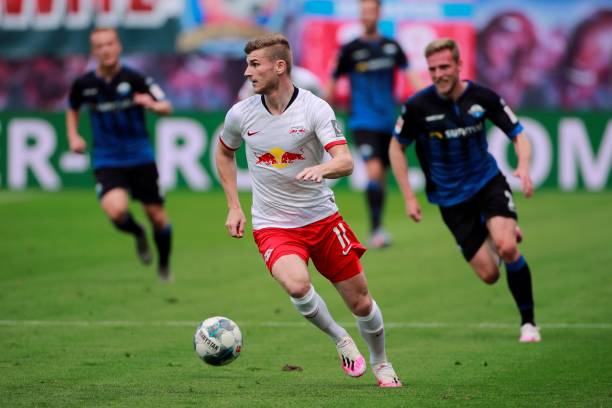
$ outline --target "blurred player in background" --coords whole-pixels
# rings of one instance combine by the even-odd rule
[[[389,153],[392,169],[404,196],[406,212],[415,222],[421,221],[421,208],[409,184],[407,160],[403,149],[415,140],[417,156],[426,178],[426,190],[429,201],[439,206],[443,220],[452,233],[465,258],[483,281],[491,285],[498,280],[500,261],[506,264],[508,285],[521,314],[520,342],[537,342],[542,340],[534,319],[534,305],[530,269],[517,244],[518,236],[517,215],[510,188],[493,157],[487,150],[485,119],[489,119],[507,135],[513,143],[519,161],[514,175],[519,178],[525,196],[530,197],[533,192],[529,169],[531,149],[520,122],[503,100],[495,92],[471,82],[460,79],[461,61],[457,44],[452,39],[440,39],[430,43],[424,52],[433,84],[408,100],[397,122]]]
[[[365,361],[348,332],[333,319],[324,301],[315,291],[311,283],[307,263],[310,257],[318,271],[332,282],[356,318],[359,331],[368,345],[373,372],[380,387],[397,387],[401,384],[386,356],[383,317],[375,301],[371,298],[359,258],[366,251],[338,212],[333,193],[322,179],[337,178],[351,174],[353,167],[352,157],[333,111],[328,104],[308,91],[295,87],[291,81],[292,55],[287,38],[278,34],[269,34],[250,41],[246,44],[247,66],[245,74],[257,94],[234,105],[226,115],[224,126],[215,154],[216,164],[229,209],[226,224],[229,236],[243,238],[246,221],[237,193],[235,152],[244,140],[253,189],[252,217],[255,241],[269,271],[289,295],[292,303],[301,314],[335,342],[343,370],[351,377],[361,376],[367,370]],[[325,149],[332,156],[331,160],[322,162]]]
[[[158,254],[158,273],[161,280],[167,281],[171,280],[169,261],[172,233],[158,184],[158,174],[153,150],[145,124],[145,109],[164,115],[171,114],[172,105],[165,100],[163,91],[152,79],[121,65],[119,57],[122,49],[116,30],[100,27],[92,32],[90,38],[93,55],[97,61],[96,69],[86,73],[75,80],[69,93],[69,108],[66,114],[67,134],[70,150],[77,153],[85,153],[87,144],[77,131],[79,110],[82,105],[88,105],[93,136],[92,163],[97,184],[96,188],[102,209],[119,230],[132,235],[135,239],[138,256],[144,264],[151,264],[152,258],[144,228],[133,218],[128,206],[128,193],[135,199],[141,201],[153,228],[153,234]]]
[[[351,104],[349,127],[366,166],[368,182],[366,189],[366,196],[370,219],[371,231],[369,246],[373,248],[381,248],[390,244],[390,237],[383,227],[382,223],[385,195],[386,170],[389,164],[388,155],[388,148],[397,112],[397,105],[394,97],[395,73],[396,68],[405,71],[413,88],[420,89],[422,85],[420,80],[416,74],[408,70],[408,60],[400,46],[396,41],[382,36],[378,30],[381,8],[381,0],[361,0],[361,22],[363,26],[362,36],[344,45],[340,51],[336,68],[326,88],[325,98],[332,103],[337,79],[344,74],[349,75],[351,90]]]

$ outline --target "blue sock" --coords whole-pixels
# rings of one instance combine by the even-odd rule
[[[534,314],[534,305],[530,270],[525,258],[521,255],[515,262],[506,263],[507,277],[508,285],[521,315],[521,324],[530,323],[535,325]]]
[[[112,221],[115,227],[121,231],[131,234],[135,236],[140,237],[144,234],[144,230],[141,225],[137,223],[130,212],[128,211],[120,219],[116,221]]]
[[[370,180],[367,185],[366,192],[366,196],[370,214],[371,228],[373,232],[380,227],[382,219],[382,213],[384,205],[385,192],[383,186],[376,181]]]
[[[159,266],[167,267],[169,263],[169,257],[171,249],[172,227],[170,223],[163,228],[159,230],[154,230],[154,238],[159,257]]]

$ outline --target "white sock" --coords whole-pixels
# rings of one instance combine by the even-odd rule
[[[345,329],[338,325],[331,315],[324,301],[315,291],[313,285],[303,298],[296,298],[290,297],[291,301],[300,314],[302,314],[305,318],[327,334],[336,342],[342,337],[347,336],[348,334]]]
[[[372,299],[372,308],[370,312],[367,316],[356,316],[357,324],[360,334],[366,342],[370,353],[370,364],[373,365],[388,361],[387,360],[385,345],[384,324],[382,314],[375,301]]]

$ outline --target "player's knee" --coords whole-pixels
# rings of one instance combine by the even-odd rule
[[[155,230],[161,230],[165,228],[167,226],[168,222],[165,216],[163,217],[156,217],[155,219],[151,220],[153,226]]]
[[[482,264],[474,268],[477,274],[483,282],[489,285],[496,283],[500,276],[499,268],[496,263],[490,262],[492,263]]]
[[[289,282],[284,285],[287,292],[292,298],[298,299],[302,298],[307,295],[310,289],[311,285],[309,282]]]
[[[504,261],[509,262],[513,261],[517,258],[518,248],[516,242],[509,240],[504,241],[495,242],[497,247],[499,255]]]
[[[481,275],[481,279],[488,285],[492,285],[497,282],[500,276],[499,272],[500,271],[496,270],[483,275]]]
[[[120,222],[124,220],[127,214],[127,209],[122,208],[118,207],[108,207],[110,208],[105,208],[105,211],[108,217],[111,221],[115,223]]]
[[[361,316],[366,316],[370,313],[372,306],[372,299],[366,293],[365,295],[361,294],[349,300],[349,307],[354,315]]]
[[[158,210],[154,211],[149,211],[147,214],[150,221],[154,228],[154,229],[159,230],[165,228],[168,222],[167,219],[165,212],[162,210]]]

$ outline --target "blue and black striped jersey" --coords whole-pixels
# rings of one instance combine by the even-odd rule
[[[396,68],[405,69],[409,66],[406,56],[397,42],[391,39],[383,37],[378,40],[368,41],[358,38],[345,45],[341,48],[337,66],[333,75],[336,79],[345,74],[349,75],[351,90],[351,109],[349,123],[349,129],[355,129],[391,132],[397,112],[394,94],[394,77]]]
[[[157,100],[164,99],[164,93],[154,81],[127,67],[122,67],[109,83],[93,71],[88,72],[76,79],[71,88],[69,96],[69,107],[78,111],[83,104],[89,108],[91,125],[93,135],[92,168],[97,169],[107,167],[125,167],[154,162],[154,153],[146,127],[144,108],[133,102],[134,93],[148,93]]]
[[[397,120],[393,136],[404,146],[416,141],[416,152],[426,178],[426,191],[429,202],[443,206],[451,206],[462,202],[473,196],[493,177],[500,171],[495,160],[488,150],[485,123],[486,118],[502,130],[512,140],[524,129],[512,111],[496,93],[489,89],[469,81],[467,87],[457,101],[441,98],[433,85],[419,92],[409,99],[403,107],[401,116]]]

